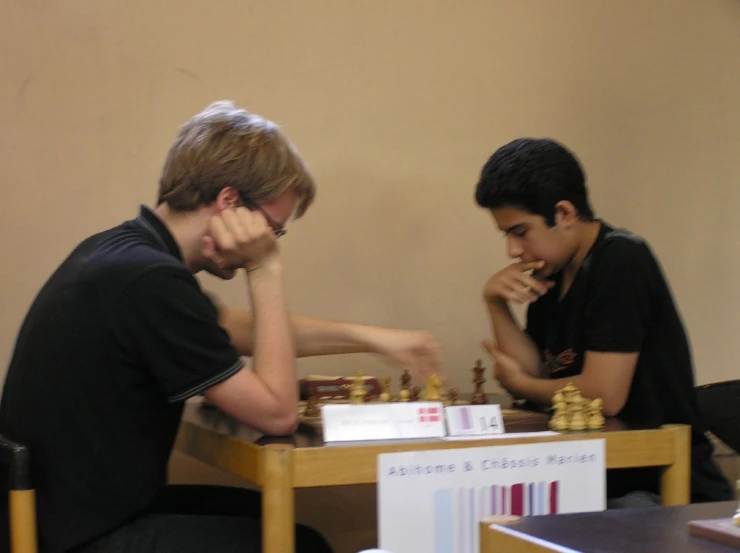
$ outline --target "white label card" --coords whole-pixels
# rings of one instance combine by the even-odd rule
[[[445,412],[448,432],[449,436],[467,436],[480,435],[501,434],[505,432],[503,419],[501,411],[500,405],[496,404],[449,406],[445,408]]]
[[[349,404],[326,404],[322,406],[323,436],[326,442],[427,438],[442,438],[445,434],[442,402],[399,402],[355,405]]]

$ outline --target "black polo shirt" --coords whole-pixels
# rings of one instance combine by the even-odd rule
[[[109,531],[146,509],[159,487],[165,484],[167,465],[181,417],[184,401],[241,370],[242,360],[219,323],[216,310],[182,260],[177,244],[159,218],[143,206],[139,217],[82,241],[51,277],[34,300],[20,331],[7,375],[0,411],[0,432],[31,447],[37,499],[42,552],[60,552]]]
[[[585,352],[639,352],[639,357],[626,404],[618,416],[632,426],[643,427],[674,423],[692,425],[692,501],[731,500],[733,492],[713,461],[711,445],[705,435],[705,428],[698,413],[690,348],[682,322],[659,264],[643,239],[623,229],[615,229],[600,221],[601,227],[598,237],[564,297],[560,299],[562,274],[554,275],[555,287],[545,296],[530,305],[527,316],[527,331],[540,349],[546,372],[555,380],[581,374]],[[609,497],[618,497],[635,490],[658,491],[659,474],[657,469],[610,470],[607,476]]]

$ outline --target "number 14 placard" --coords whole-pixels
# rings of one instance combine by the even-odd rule
[[[449,406],[445,408],[446,421],[449,435],[454,436],[498,434],[504,433],[504,425],[500,405],[496,404]]]

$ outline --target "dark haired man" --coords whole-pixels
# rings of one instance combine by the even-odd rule
[[[485,285],[484,294],[497,344],[483,342],[495,363],[495,378],[514,396],[543,406],[549,403],[556,390],[570,380],[588,397],[602,398],[604,413],[638,426],[683,423],[692,425],[692,502],[732,499],[731,489],[712,460],[712,447],[705,434],[694,394],[694,377],[688,339],[662,270],[646,242],[640,237],[595,218],[589,200],[583,170],[574,155],[554,140],[522,138],[513,141],[497,150],[483,167],[476,191],[476,203],[489,211],[507,240],[508,254],[517,261],[493,275]],[[609,507],[630,506],[658,503],[658,469],[611,471],[607,476]],[[521,330],[510,310],[509,303],[528,303],[526,330]]]

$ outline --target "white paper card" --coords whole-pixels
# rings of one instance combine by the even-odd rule
[[[449,406],[445,408],[445,412],[448,432],[449,436],[466,436],[500,434],[504,433],[504,424],[500,405],[496,404]]]
[[[323,437],[325,442],[342,441],[355,441],[424,438],[442,438],[445,434],[443,407],[440,402],[399,402],[383,404],[328,404],[321,406],[322,415]]]
[[[502,445],[380,454],[378,458],[378,516],[379,546],[395,553],[479,553],[479,521],[489,515],[509,515],[524,516],[599,511],[606,508],[605,439],[527,444]]]

